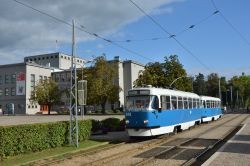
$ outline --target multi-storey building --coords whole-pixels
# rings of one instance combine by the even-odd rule
[[[32,56],[29,56],[24,58],[24,62],[33,62],[42,66],[45,66],[60,69],[70,69],[71,65],[71,57],[72,56],[57,52],[56,53],[44,54]],[[85,60],[77,57],[75,60],[76,66],[77,68],[81,68],[85,62]]]
[[[0,65],[0,109],[1,110],[8,114],[8,109],[9,105],[14,105],[14,114],[34,114],[47,109],[43,106],[39,106],[39,104],[31,101],[30,98],[31,93],[38,81],[43,79],[47,79],[51,77],[57,82],[61,90],[70,89],[70,82],[71,74],[70,70],[71,64],[71,56],[65,54],[59,53],[53,53],[51,54],[47,54],[25,57],[24,59],[24,63],[11,64],[5,65]],[[129,89],[133,88],[133,82],[137,79],[139,75],[139,71],[144,70],[144,65],[135,62],[130,60],[126,61],[121,61],[119,57],[115,57],[114,60],[107,61],[111,64],[114,65],[117,71],[117,76],[114,81],[115,84],[120,86],[122,90],[119,94],[119,102],[115,103],[114,108],[118,108],[124,106],[125,101],[127,93]],[[80,58],[76,58],[77,70],[81,70],[84,65],[85,60]],[[65,106],[66,108],[69,104],[69,96],[65,95],[61,95],[62,103],[62,107]],[[107,109],[111,108],[111,104],[107,104]]]
[[[30,96],[32,91],[35,87],[38,80],[45,79],[49,79],[51,76],[51,69],[47,67],[38,65],[34,63],[25,62],[27,63],[21,63],[4,65],[0,65],[0,108],[4,113],[25,114],[34,114],[40,111],[40,107],[39,104],[35,103],[30,100]],[[14,107],[14,112],[9,112],[8,108],[11,106]]]
[[[121,61],[118,56],[113,59],[115,60],[111,60],[107,62],[110,64],[115,66],[117,73],[117,75],[113,81],[117,85],[121,88],[121,90],[118,95],[119,97],[119,101],[114,104],[112,107],[110,103],[106,103],[106,108],[109,109],[113,107],[114,108],[118,108],[123,107],[126,100],[126,95],[127,97],[128,90],[133,88],[133,82],[138,78],[139,74],[139,72],[144,70],[144,65],[138,63],[130,60],[125,61]],[[69,89],[70,87],[70,70],[65,70],[63,71],[53,72],[52,75],[53,80],[55,80],[58,84],[60,89],[62,90]],[[62,98],[62,102],[64,106],[68,106],[69,98],[68,100],[67,96],[63,95]],[[82,68],[78,68],[78,71],[81,72]]]

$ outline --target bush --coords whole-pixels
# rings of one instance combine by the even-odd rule
[[[105,131],[117,131],[120,126],[120,119],[116,118],[107,118],[109,119],[105,119],[101,121],[102,126],[102,130]]]
[[[65,145],[69,143],[69,122],[54,122],[56,123],[36,124],[23,125],[13,126],[0,126],[0,158],[17,155],[18,154],[28,152],[34,152]],[[91,131],[91,120],[85,120],[83,121],[79,121],[78,126],[79,124],[79,141],[85,140],[89,138]]]
[[[101,130],[102,126],[101,128],[101,122],[98,120],[96,120],[92,119],[92,130],[91,128],[92,132],[98,132],[96,131]]]

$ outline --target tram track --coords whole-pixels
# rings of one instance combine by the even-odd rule
[[[147,149],[151,149],[160,145],[171,141],[175,141],[175,138],[169,137],[164,137],[157,141],[153,142],[147,145],[143,145],[140,147],[126,151],[125,152],[110,156],[107,156],[104,158],[99,159],[82,165],[108,165],[108,163],[110,163],[115,160],[118,160],[122,157],[129,155],[134,154],[137,152],[142,151]],[[155,159],[154,158],[153,156],[149,158],[142,161],[134,165],[143,165],[151,160]],[[238,115],[235,117],[224,117],[220,120],[225,119],[229,118],[227,121],[219,125],[223,125],[235,118],[236,119],[242,115]],[[214,126],[210,128],[196,135],[201,135],[213,130],[219,126]],[[193,138],[188,138],[190,139],[186,140],[180,144],[187,143],[193,140]],[[167,151],[175,149],[177,146],[166,150],[166,151],[160,153],[168,152]],[[188,132],[188,130],[184,130],[182,133]],[[207,125],[205,122],[204,124],[203,124],[199,126]]]
[[[178,143],[177,145],[171,146],[160,152],[155,154],[149,158],[143,160],[135,164],[135,166],[140,166],[149,164],[154,162],[154,160],[161,159],[168,159],[168,157],[175,158],[178,156],[183,155],[186,153],[191,152],[191,150],[198,152],[193,154],[195,155],[191,157],[190,156],[188,160],[187,161],[180,165],[188,166],[193,165],[199,162],[197,162],[199,158],[201,158],[215,147],[224,142],[228,139],[239,130],[241,126],[238,126],[231,131],[230,131],[224,136],[220,139],[216,140],[209,139],[211,140],[205,140],[195,138],[191,138],[182,142]],[[202,135],[207,133],[208,132],[220,127],[221,126],[215,126],[211,128],[210,128],[202,133],[196,134],[201,136]],[[202,141],[210,141],[207,146],[193,146],[196,144],[202,144]],[[221,124],[222,125],[223,125],[230,122],[231,120],[236,119],[243,115],[239,115],[236,117],[230,118],[230,119]],[[247,116],[241,120],[240,123],[244,121],[249,117]],[[203,145],[207,143],[203,142]],[[202,163],[200,161],[198,165]]]
[[[147,149],[151,149],[160,145],[169,142],[174,141],[177,139],[173,137],[169,137],[168,135],[164,135],[162,136],[155,138],[157,139],[149,140],[144,142],[139,146],[135,148],[132,148],[123,152],[118,153],[116,154],[108,155],[104,157],[97,160],[96,160],[82,164],[83,165],[109,165],[107,164],[114,162],[112,161],[118,160],[124,157],[125,156],[130,156],[137,153],[142,151],[146,151]],[[134,141],[130,141],[128,142],[123,142],[113,145],[107,147],[99,148],[87,151],[80,152],[73,154],[67,156],[66,154],[64,158],[57,159],[53,159],[49,161],[40,162],[40,163],[35,162],[35,165],[43,166],[46,165],[56,165],[68,159],[72,159],[76,157],[85,157],[90,155],[94,155],[99,152],[114,149],[121,148],[127,144],[133,143],[137,143]],[[224,116],[220,119],[220,121],[215,121],[215,123],[224,120],[226,120],[226,121],[203,131],[196,135],[206,134],[204,133],[206,133],[213,130],[213,129],[217,128],[218,125],[220,126],[225,124],[233,119],[237,119],[237,118],[242,115],[237,115],[236,117]],[[143,160],[134,165],[143,165],[143,163],[148,163],[148,162],[153,160],[157,156],[153,156],[149,158],[151,159]],[[193,137],[188,139],[180,143],[180,145],[193,141]],[[166,153],[172,149],[173,150],[181,146],[176,146],[169,149],[164,152]],[[186,130],[181,133],[180,134],[188,132],[188,130]],[[201,124],[200,127],[204,126],[202,125],[208,125],[206,124]]]

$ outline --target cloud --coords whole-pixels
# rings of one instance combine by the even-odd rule
[[[102,44],[97,44],[96,48],[100,49],[104,48],[104,45]]]
[[[55,50],[55,43],[56,39],[60,44],[66,44],[71,42],[71,27],[56,21],[51,18],[36,12],[13,1],[9,0],[7,1],[1,1],[0,10],[0,32],[1,36],[0,41],[0,58],[4,57],[5,61],[0,60],[0,64],[7,62],[15,62],[26,56],[35,54],[35,52]],[[142,13],[126,0],[76,0],[72,1],[68,0],[44,0],[40,1],[28,0],[18,0],[20,1],[52,15],[70,23],[73,18],[75,19],[78,26],[82,25],[90,31],[99,34],[106,36],[114,34],[125,25],[138,20],[143,17]],[[168,7],[169,3],[181,1],[179,0],[133,0],[141,6],[148,12],[154,14],[159,14],[167,12],[171,12],[172,9]],[[77,41],[80,42],[91,40],[94,38],[85,33],[77,31]],[[163,6],[163,8],[158,8]]]

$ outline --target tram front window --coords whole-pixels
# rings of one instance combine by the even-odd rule
[[[127,99],[126,106],[127,110],[148,110],[149,108],[150,102],[152,98],[152,96],[128,96]]]

